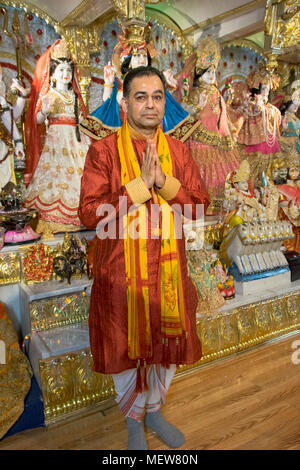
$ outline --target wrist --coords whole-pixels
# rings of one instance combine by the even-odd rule
[[[163,178],[163,182],[159,181],[159,184],[155,183],[154,185],[156,190],[157,189],[159,190],[162,189],[165,184],[166,180],[166,176],[164,173]]]
[[[145,178],[141,175],[141,179],[142,179],[144,183],[147,187],[149,190],[153,187],[153,182],[152,184],[148,183],[147,179]]]

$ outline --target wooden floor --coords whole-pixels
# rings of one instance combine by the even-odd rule
[[[182,449],[196,450],[263,449],[300,449],[300,365],[293,364],[292,355],[295,351],[292,347],[293,341],[299,341],[298,351],[300,360],[300,333],[284,339],[264,345],[219,362],[215,362],[192,373],[176,379],[171,385],[163,411],[164,416],[185,433],[186,441]],[[118,408],[114,406],[103,413],[99,412],[48,427],[23,432],[0,441],[0,449],[21,450],[77,450],[105,450],[127,449],[127,434],[124,420]],[[147,432],[146,437],[150,450],[167,449],[153,433]]]

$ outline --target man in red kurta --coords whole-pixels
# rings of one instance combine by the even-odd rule
[[[164,113],[165,95],[165,81],[159,71],[151,67],[140,67],[129,72],[125,78],[122,104],[127,120],[119,131],[93,144],[89,149],[82,178],[79,214],[81,221],[87,228],[96,229],[95,248],[93,263],[94,280],[92,289],[89,320],[91,348],[95,372],[111,374],[114,380],[118,403],[126,418],[129,439],[127,449],[147,449],[142,420],[145,412],[145,425],[155,431],[168,446],[174,448],[184,444],[184,435],[161,416],[160,409],[176,369],[176,365],[193,363],[201,359],[201,345],[197,335],[196,324],[197,292],[188,275],[181,215],[192,219],[199,218],[199,205],[205,211],[210,202],[193,159],[183,144],[161,132],[160,125]],[[169,236],[164,230],[168,219]],[[132,206],[138,208],[138,212],[130,213]]]

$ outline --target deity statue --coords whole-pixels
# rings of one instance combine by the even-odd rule
[[[187,251],[188,269],[189,275],[197,288],[198,300],[198,304],[197,311],[207,315],[211,315],[216,314],[219,308],[224,305],[225,301],[218,287],[219,279],[215,272],[214,267],[216,260],[212,253],[204,249]]]
[[[227,210],[227,216],[225,221],[228,225],[229,229],[220,246],[220,257],[230,268],[234,276],[238,281],[255,280],[257,275],[268,272],[273,276],[287,271],[287,262],[281,250],[282,243],[292,238],[292,227],[288,221],[282,222],[278,220],[278,208],[280,196],[280,191],[271,179],[272,174],[278,178],[278,165],[273,162],[274,168],[268,167],[268,175],[263,175],[264,186],[260,188],[254,188],[250,178],[251,172],[248,160],[243,160],[239,169],[228,175],[225,192],[225,202]]]
[[[296,114],[299,108],[300,102],[300,87],[293,93],[292,97],[285,102],[281,105],[280,109],[282,116],[282,121],[281,126],[282,130],[281,135],[281,142],[286,143],[292,142],[299,155],[300,153],[300,120]],[[298,79],[297,83],[300,85],[300,81]],[[292,86],[296,83],[297,82],[293,82]]]
[[[249,102],[244,103],[242,110],[244,114],[244,123],[237,137],[238,143],[242,145],[245,153],[245,158],[247,158],[250,164],[252,174],[254,179],[264,171],[267,171],[268,166],[274,157],[281,150],[279,145],[281,116],[280,111],[274,106],[268,102],[269,91],[278,87],[280,78],[275,74],[270,74],[262,64],[259,64],[258,69],[251,72],[248,76],[247,83],[251,91]]]
[[[285,247],[290,251],[295,251],[300,254],[300,180],[299,178],[300,174],[299,170],[300,162],[300,157],[296,150],[293,152],[287,160],[286,166],[287,168],[287,178],[285,182],[276,186],[281,196],[279,207],[279,218],[285,221],[289,221],[292,225],[294,237],[284,242]]]
[[[239,168],[228,175],[225,185],[225,196],[224,205],[227,212],[227,220],[230,226],[233,226],[238,223],[255,221],[265,217],[265,207],[259,200],[259,195],[254,190],[252,182],[250,178],[250,166],[247,160],[243,160]]]
[[[16,180],[14,168],[14,155],[19,162],[24,161],[25,156],[24,153],[22,137],[16,124],[17,119],[20,117],[24,109],[27,91],[16,79],[13,79],[11,86],[17,91],[18,97],[14,106],[11,106],[8,102],[6,96],[6,86],[2,77],[2,69],[0,65],[0,120],[4,127],[1,131],[0,150],[0,190],[9,182],[16,184]]]
[[[216,71],[220,58],[220,49],[218,43],[209,37],[200,40],[197,46],[197,53],[195,65],[191,72],[194,79],[188,94],[183,100],[187,111],[195,117],[195,124],[189,133],[189,137],[186,142],[199,168],[201,176],[210,195],[212,202],[208,212],[216,212],[221,206],[224,195],[224,184],[228,173],[234,170],[239,166],[240,158],[235,142],[237,129],[228,117],[226,104],[216,85]]]
[[[27,142],[26,169],[24,176],[24,183],[28,185],[26,193],[25,204],[27,208],[37,208],[41,214],[37,230],[40,234],[47,231],[56,232],[76,231],[82,229],[77,212],[79,203],[81,180],[87,152],[90,142],[90,138],[79,131],[79,120],[87,115],[87,111],[79,87],[76,67],[65,39],[61,39],[55,42],[37,61],[29,104],[25,122],[25,127]]]
[[[81,122],[80,126],[81,130],[93,139],[98,140],[114,132],[120,128],[124,119],[123,112],[120,105],[123,94],[122,90],[124,77],[131,68],[136,68],[140,66],[150,66],[152,61],[157,55],[157,54],[150,36],[150,30],[149,26],[145,24],[142,35],[137,36],[131,26],[121,25],[122,31],[120,34],[118,44],[115,46],[112,57],[112,64],[109,64],[104,67],[104,84],[103,103],[85,119]],[[165,112],[162,124],[162,130],[168,134],[173,134],[179,125],[184,124],[188,117],[188,114],[180,104],[176,101],[168,90],[166,90],[166,97]],[[173,90],[177,87],[177,81],[173,76],[171,70],[163,72],[168,86]]]

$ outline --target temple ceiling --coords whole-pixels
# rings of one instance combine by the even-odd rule
[[[149,0],[146,4],[146,18],[157,18],[168,26],[179,31],[192,43],[204,34],[212,34],[222,42],[242,37],[250,36],[263,30],[265,0],[256,0],[252,1],[246,0],[213,0],[169,0],[165,1]],[[7,0],[1,3],[18,7],[18,6],[27,7],[31,11],[45,18],[54,25],[59,25],[65,27],[75,25],[81,26],[104,22],[112,17],[115,11],[114,6],[118,4],[123,5],[130,1],[133,5],[135,0],[29,0],[17,0],[11,1]],[[137,5],[144,0],[136,0]]]

